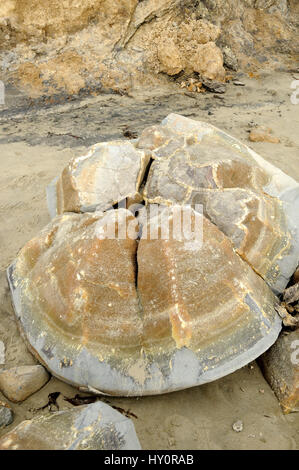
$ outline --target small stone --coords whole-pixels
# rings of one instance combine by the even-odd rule
[[[292,280],[292,284],[294,284],[299,283],[299,266],[293,275]]]
[[[245,83],[240,81],[235,80],[233,83],[235,86],[245,86]]]
[[[237,58],[231,49],[227,46],[225,46],[222,51],[223,55],[223,57],[224,65],[230,69],[236,71],[238,70],[238,60]]]
[[[136,434],[132,421],[102,402],[97,402],[86,406],[81,406],[65,411],[51,413],[50,415],[36,417],[31,420],[24,421],[15,428],[0,439],[0,450],[142,450]]]
[[[289,287],[284,291],[283,295],[283,299],[285,303],[290,304],[299,301],[299,283],[297,283]]]
[[[4,365],[5,363],[5,346],[3,342],[1,340],[0,343],[0,365]]]
[[[233,430],[236,432],[242,432],[243,430],[243,422],[240,420],[236,421],[232,426]]]
[[[276,395],[284,412],[287,413],[299,411],[299,329],[298,329],[288,334],[281,335],[275,344],[261,357],[259,362],[263,373],[266,379]]]
[[[272,130],[263,126],[261,126],[252,130],[249,135],[249,140],[253,142],[260,142],[279,143],[280,139],[272,135]]]
[[[13,412],[9,405],[1,401],[0,402],[0,429],[11,424],[13,421]]]
[[[204,78],[203,83],[204,87],[210,91],[214,93],[218,93],[222,94],[226,92],[226,84],[224,83],[214,81],[205,79]]]
[[[49,381],[49,375],[43,366],[39,365],[32,366],[21,366],[1,371],[0,374],[0,390],[11,402],[20,402],[24,400],[44,386]]]

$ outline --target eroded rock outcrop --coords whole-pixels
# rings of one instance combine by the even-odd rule
[[[84,406],[80,406],[71,410],[56,412],[49,415],[37,417],[30,420],[24,421],[15,428],[0,439],[0,450],[142,450],[136,434],[132,421],[119,413],[109,406],[100,402]]]
[[[229,47],[237,56],[240,67],[255,71],[261,67],[277,66],[277,60],[291,62],[298,49],[296,30],[299,14],[297,2],[282,0],[261,1],[247,0],[186,1],[176,0],[94,0],[71,0],[67,1],[49,0],[46,6],[35,0],[1,0],[0,49],[2,68],[1,79],[15,83],[33,97],[43,95],[74,94],[107,88],[126,92],[137,86],[168,83],[163,75],[168,74],[172,76],[183,70],[186,74],[197,72],[208,79],[224,80],[222,49]]]

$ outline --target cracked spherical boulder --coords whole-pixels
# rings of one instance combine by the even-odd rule
[[[245,145],[213,126],[203,122],[198,122],[172,113],[159,125],[144,129],[136,147],[149,150],[153,160],[143,195],[146,202],[166,205],[179,204],[203,205],[204,214],[231,240],[238,254],[265,280],[275,293],[282,293],[299,262],[299,184],[294,180],[266,161]]]
[[[133,422],[108,405],[101,402],[97,402],[86,406],[80,406],[73,409],[52,413],[48,415],[36,417],[30,420],[23,421],[15,428],[0,439],[0,450],[142,450],[134,428]]]
[[[134,396],[164,393],[194,386],[217,379],[236,370],[258,357],[274,343],[281,329],[281,321],[275,310],[277,299],[268,286],[234,250],[232,243],[217,227],[201,214],[188,207],[189,230],[180,230],[180,221],[185,220],[179,206],[167,208],[144,223],[141,238],[137,238],[139,231],[137,220],[130,212],[124,209],[82,214],[67,214],[57,217],[35,238],[24,247],[8,270],[8,276],[16,314],[20,327],[31,351],[54,375],[82,389],[111,395]]]
[[[71,160],[59,177],[52,181],[47,190],[47,196],[49,212],[52,217],[67,212],[82,212],[98,210],[107,210],[117,203],[129,197],[134,197],[138,191],[149,161],[149,157],[145,151],[135,148],[134,143],[127,141],[113,141],[96,144],[92,147],[86,156],[78,157]]]

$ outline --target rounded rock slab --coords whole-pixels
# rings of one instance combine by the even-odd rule
[[[37,417],[23,422],[10,432],[0,439],[0,450],[142,450],[136,434],[133,422],[109,406],[100,402],[84,406],[80,406],[70,410],[53,413],[49,415]]]
[[[0,372],[0,389],[5,396],[12,402],[19,402],[23,401],[40,389],[47,383],[50,377],[48,373],[43,366],[39,365],[33,366],[21,366],[9,369],[5,369]]]

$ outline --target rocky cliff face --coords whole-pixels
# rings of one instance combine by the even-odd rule
[[[13,82],[33,96],[63,94],[76,94],[83,90],[90,91],[107,88],[125,92],[136,86],[153,84],[159,79],[162,83],[179,74],[196,74],[210,80],[225,81],[225,71],[223,64],[232,68],[238,67],[254,72],[261,67],[277,67],[281,61],[293,63],[299,48],[296,31],[299,13],[297,0],[112,0],[49,0],[42,2],[35,0],[2,0],[0,7],[0,35],[1,79],[7,82]]]

